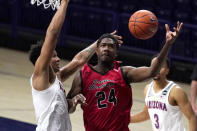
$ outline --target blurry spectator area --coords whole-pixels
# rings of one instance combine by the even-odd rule
[[[187,76],[180,75],[180,78],[175,78],[178,80],[182,80],[189,81],[189,77],[188,77],[192,70],[193,64],[197,62],[197,1],[195,0],[153,0],[145,1],[147,0],[70,0],[70,2],[66,17],[66,21],[64,25],[60,36],[58,45],[60,50],[64,49],[68,49],[68,51],[61,52],[61,56],[67,59],[71,59],[75,53],[83,48],[95,40],[104,33],[111,32],[115,29],[117,29],[119,34],[123,36],[124,44],[120,49],[120,54],[119,58],[124,62],[134,66],[150,65],[150,57],[154,54],[158,53],[165,42],[165,23],[169,24],[172,30],[172,26],[176,26],[176,21],[179,20],[184,22],[184,26],[182,32],[176,42],[173,46],[169,56],[173,63],[171,76],[174,80],[173,71],[184,74]],[[46,30],[55,12],[50,8],[46,10],[41,4],[39,7],[30,4],[30,0],[0,0],[0,45],[6,47],[28,51],[32,44],[36,43],[36,41],[44,38]],[[146,9],[152,11],[156,15],[159,20],[159,26],[158,31],[153,38],[146,40],[138,40],[131,35],[128,29],[128,21],[131,14],[140,9]]]

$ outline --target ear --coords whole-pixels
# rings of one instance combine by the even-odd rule
[[[168,75],[170,71],[169,67],[167,70],[166,68],[166,75]]]

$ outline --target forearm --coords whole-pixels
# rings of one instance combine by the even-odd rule
[[[192,131],[197,131],[197,123],[196,125],[197,121],[195,115],[194,115],[190,118],[189,123],[189,130]]]
[[[140,113],[135,114],[137,115],[130,116],[130,123],[136,123],[148,120],[149,119],[149,115],[144,112],[140,112]]]
[[[167,56],[169,51],[171,47],[171,44],[165,43],[162,49],[156,58],[151,65],[151,73],[153,76],[157,74],[159,72],[163,62],[165,61],[166,56]]]
[[[72,59],[78,61],[80,66],[82,66],[89,61],[89,60],[93,55],[95,52],[97,45],[97,41],[95,41],[95,42],[80,52]]]
[[[190,94],[191,96],[191,104],[194,105],[195,105],[195,103],[197,96],[197,81],[195,81],[193,80],[191,84]]]
[[[58,36],[61,30],[65,18],[67,5],[66,0],[62,0],[62,2],[60,8],[55,14],[53,17],[51,22],[47,30],[46,35],[43,46],[42,47],[41,53],[39,58],[37,59],[41,62],[39,62],[38,63],[42,62],[41,63],[39,66],[42,69],[46,70],[47,67],[48,69],[48,65],[50,61],[53,54],[54,49],[55,50],[58,38]]]
[[[74,106],[73,102],[74,103],[72,99],[67,99],[68,107],[68,111],[69,113],[73,113],[76,109],[76,103]]]
[[[47,33],[50,33],[55,36],[58,37],[59,34],[63,25],[65,19],[67,7],[68,6],[68,2],[67,2],[63,0],[61,2],[61,3],[60,7],[57,11],[53,17],[49,26],[47,30]]]
[[[66,11],[68,3],[67,4],[65,0],[62,0],[61,5],[59,10],[57,10],[57,11],[53,17],[47,30],[46,35],[42,49],[41,54],[44,56],[46,56],[44,61],[49,62],[51,58],[53,53],[51,53],[55,50],[58,38],[60,32],[65,19]]]

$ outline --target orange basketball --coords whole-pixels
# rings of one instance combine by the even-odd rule
[[[129,20],[129,25],[128,23],[129,29],[130,31],[133,36],[139,39],[146,40],[144,39],[148,39],[154,36],[155,32],[156,33],[158,29],[158,20],[156,16],[150,11],[146,10],[138,10],[140,11],[136,11],[133,15],[132,14]]]

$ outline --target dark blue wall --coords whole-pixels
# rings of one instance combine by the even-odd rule
[[[183,30],[176,42],[173,46],[169,56],[174,63],[178,63],[183,62],[191,65],[186,66],[186,72],[192,72],[187,70],[188,67],[191,70],[193,64],[197,62],[197,4],[196,0],[148,0],[150,1],[144,0],[71,0],[68,8],[67,17],[60,36],[58,46],[64,48],[69,48],[73,50],[71,42],[78,43],[78,50],[88,45],[83,43],[89,43],[98,38],[102,33],[111,32],[115,29],[118,29],[119,34],[123,36],[124,44],[121,50],[123,53],[128,52],[133,52],[137,54],[150,56],[160,51],[165,39],[165,31],[164,24],[168,23],[171,27],[176,25],[176,21],[179,20],[184,22]],[[5,47],[14,48],[27,51],[33,43],[40,39],[44,39],[45,32],[51,19],[55,12],[50,8],[45,10],[41,4],[39,7],[30,4],[30,0],[0,0],[0,45]],[[159,20],[159,28],[157,33],[153,38],[146,40],[138,40],[131,35],[128,29],[128,22],[130,15],[140,9],[146,9],[155,13]],[[120,56],[123,60],[127,57]],[[146,64],[148,63],[138,62],[141,64]],[[176,64],[175,68],[178,69]],[[68,55],[62,55],[65,57]],[[181,67],[181,64],[177,65]],[[72,52],[78,51],[76,50]]]

